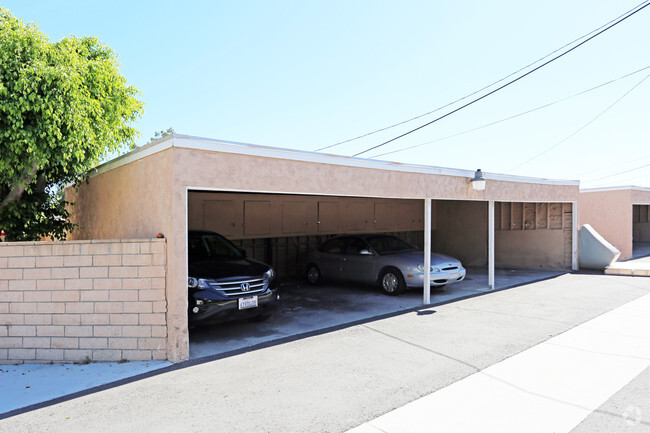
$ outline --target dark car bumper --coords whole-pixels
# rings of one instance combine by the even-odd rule
[[[279,302],[280,295],[278,289],[280,285],[274,285],[263,293],[257,296],[257,307],[241,309],[239,307],[239,299],[209,299],[209,295],[204,292],[196,292],[190,296],[189,302],[188,321],[191,326],[215,324],[229,321],[257,317],[271,313],[275,308]],[[203,301],[203,305],[196,305],[197,298]],[[199,311],[195,312],[195,307]]]

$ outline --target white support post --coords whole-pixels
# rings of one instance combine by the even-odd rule
[[[579,270],[578,253],[578,245],[579,241],[578,234],[578,203],[573,201],[572,206],[572,270],[576,271]]]
[[[424,267],[423,290],[423,303],[426,305],[430,304],[430,285],[431,277],[430,273],[431,263],[431,199],[425,199],[424,202]]]
[[[489,290],[493,290],[495,286],[495,216],[494,218],[495,202],[493,201],[489,201],[488,206],[488,280]]]

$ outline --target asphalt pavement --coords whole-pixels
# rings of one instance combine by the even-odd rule
[[[418,311],[406,311],[402,314],[264,348],[193,365],[189,363],[176,369],[106,389],[0,420],[0,432],[147,432],[345,432],[501,363],[589,321],[650,293],[650,278],[626,277],[589,274],[567,274],[555,278]],[[616,390],[595,410],[587,414],[574,431],[587,433],[593,426],[605,425],[608,431],[648,431],[650,384],[648,371],[643,371]],[[483,391],[486,402],[493,397],[489,391]]]

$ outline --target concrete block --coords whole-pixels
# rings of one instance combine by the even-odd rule
[[[108,338],[90,337],[92,338],[79,338],[79,349],[104,349],[108,347]]]
[[[53,324],[52,317],[54,317],[50,314],[29,314],[24,316],[24,324],[29,325],[49,325]]]
[[[93,314],[81,314],[81,325],[110,325],[110,314],[99,314],[95,313]]]
[[[590,269],[603,270],[614,262],[621,255],[620,251],[606,240],[599,234],[589,224],[585,224],[580,228],[579,235],[579,267],[585,269]]]
[[[10,257],[8,260],[8,268],[31,268],[35,267],[36,260],[35,257]]]
[[[81,324],[81,315],[77,314],[56,314],[52,316],[52,325],[60,325],[77,326]]]
[[[94,326],[94,337],[121,337],[123,334],[123,328],[127,328],[120,326]]]
[[[64,361],[64,349],[37,349],[36,356],[37,360],[48,361]]]
[[[48,337],[23,337],[23,348],[45,349],[50,348],[51,344],[51,339]]]
[[[94,361],[101,362],[120,361],[122,358],[122,350],[104,349],[99,349],[97,350],[93,350],[93,354],[92,359]]]
[[[42,325],[37,327],[37,336],[42,337],[64,337],[64,326],[56,325]]]
[[[8,355],[9,359],[24,360],[32,360],[36,359],[36,349],[24,349],[8,349]]]
[[[124,359],[131,361],[148,361],[152,360],[152,354],[150,350],[124,350],[123,355]]]
[[[43,256],[41,257],[36,257],[36,267],[52,268],[53,267],[63,267],[63,256]]]

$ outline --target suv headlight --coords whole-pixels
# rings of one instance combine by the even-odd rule
[[[188,287],[191,288],[197,288],[205,290],[205,289],[209,289],[210,287],[206,281],[205,279],[198,279],[194,277],[189,277],[188,280]]]
[[[269,279],[273,278],[275,274],[273,268],[269,268],[264,274],[264,278]]]

